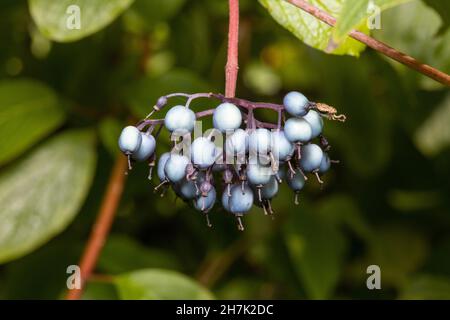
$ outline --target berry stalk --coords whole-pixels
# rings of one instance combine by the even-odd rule
[[[238,49],[239,27],[239,0],[229,0],[229,21],[228,42],[228,46],[227,61],[225,69],[225,97],[234,97],[235,95],[238,72]]]

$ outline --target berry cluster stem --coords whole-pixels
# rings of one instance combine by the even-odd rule
[[[234,97],[235,95],[238,72],[238,49],[239,27],[239,0],[229,0],[229,19],[228,42],[228,46],[227,61],[225,69],[225,97]]]

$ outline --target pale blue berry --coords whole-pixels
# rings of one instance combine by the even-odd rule
[[[154,152],[156,147],[156,143],[155,139],[152,135],[148,134],[141,133],[142,140],[140,146],[136,152],[132,154],[132,158],[137,161],[144,161],[148,159],[152,156]]]
[[[323,156],[323,152],[321,148],[317,145],[315,144],[307,144],[301,148],[301,158],[299,162],[301,168],[306,172],[312,172],[318,169],[319,169]]]
[[[179,134],[184,134],[192,131],[194,128],[196,117],[194,112],[188,108],[178,105],[171,108],[167,113],[164,120],[165,127],[171,132],[175,132]]]
[[[219,105],[215,110],[213,116],[213,124],[215,128],[222,132],[225,132],[229,130],[234,130],[240,127],[242,122],[242,116],[241,112],[237,106],[231,103],[226,102]]]
[[[231,195],[229,199],[229,206],[230,210],[233,214],[240,215],[244,214],[250,210],[253,204],[254,197],[253,192],[250,187],[246,185],[242,190],[242,186],[240,184],[232,187],[231,190]]]
[[[310,124],[312,131],[312,138],[315,138],[321,134],[323,129],[323,121],[322,117],[317,111],[311,110],[302,118],[305,120]]]
[[[286,121],[284,128],[285,135],[288,140],[293,143],[298,143],[296,142],[304,143],[310,141],[312,138],[312,129],[310,125],[307,121],[300,118],[291,118]]]
[[[309,102],[307,98],[302,94],[299,92],[293,91],[286,94],[286,95],[283,100],[283,105],[284,105],[287,112],[293,116],[300,117],[305,115],[308,111],[308,104]]]
[[[164,169],[165,175],[167,179],[173,183],[176,183],[181,181],[186,175],[186,168],[189,163],[190,163],[189,159],[185,156],[173,153],[172,153],[166,163]]]
[[[167,161],[170,157],[171,154],[169,152],[165,152],[167,153],[163,153],[160,157],[157,166],[157,172],[158,178],[162,181],[166,180],[166,177],[164,169]]]
[[[191,149],[191,157],[193,164],[200,168],[200,169],[204,169],[208,168],[213,165],[216,160],[218,156],[218,152],[215,145],[212,141],[207,138],[203,137],[199,137],[192,142]]]
[[[127,155],[131,155],[132,154],[138,150],[141,144],[142,138],[141,133],[136,127],[132,126],[126,126],[122,131],[119,137],[118,143],[119,145],[120,150]]]

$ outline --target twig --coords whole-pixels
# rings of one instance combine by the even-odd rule
[[[349,33],[350,37],[365,44],[375,50],[409,67],[443,84],[450,87],[450,75],[447,74],[426,64],[424,64],[414,58],[391,47],[386,44],[371,37],[361,32],[353,30]],[[336,25],[336,19],[324,11],[310,4],[304,0],[285,0],[310,14],[320,20],[333,27]]]
[[[84,289],[87,281],[92,274],[99,256],[111,227],[116,211],[120,201],[126,177],[125,173],[127,166],[127,159],[121,154],[119,154],[116,159],[107,187],[99,212],[98,216],[92,230],[87,244],[79,264],[81,273],[81,288],[69,290],[66,297],[67,300],[77,300],[81,298]]]
[[[238,48],[239,26],[239,0],[229,0],[229,21],[228,42],[228,46],[227,61],[225,69],[225,76],[226,80],[225,89],[225,97],[234,97],[235,95],[238,72]]]

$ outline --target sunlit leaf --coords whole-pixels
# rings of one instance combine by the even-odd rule
[[[40,31],[47,37],[52,40],[62,42],[66,42],[75,41],[90,35],[100,30],[108,25],[113,21],[125,10],[132,4],[134,0],[60,0],[56,1],[50,0],[29,0],[29,5],[31,14]]]
[[[382,11],[391,7],[396,6],[411,0],[345,0],[338,17],[336,25],[333,31],[333,38],[334,42],[339,43],[346,37],[351,30],[355,29],[362,24],[367,24],[369,18],[378,15],[381,23],[381,19],[380,15]]]
[[[332,28],[323,22],[284,0],[260,0],[260,2],[269,12],[276,21],[291,32],[298,38],[311,47],[324,51],[327,49],[332,32]],[[343,41],[341,46],[332,52],[334,54],[358,56],[365,49],[365,45],[350,38],[348,38]],[[333,16],[337,17],[345,0],[309,0],[311,4],[327,12]],[[364,24],[357,29],[368,34],[368,27]]]

